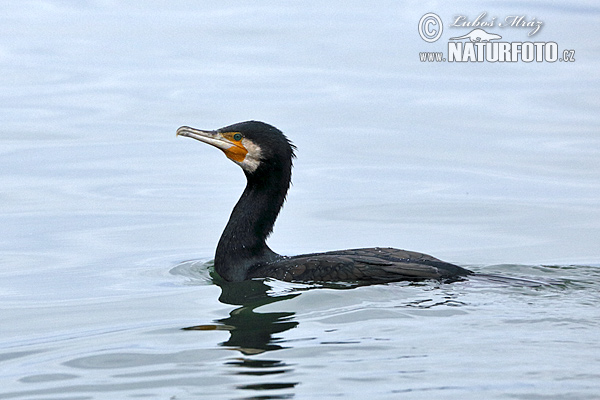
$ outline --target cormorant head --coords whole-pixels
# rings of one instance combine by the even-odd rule
[[[201,130],[185,126],[179,127],[176,135],[190,137],[209,144],[222,150],[228,158],[240,166],[248,177],[263,169],[274,169],[291,168],[291,165],[295,147],[280,130],[268,124],[257,121],[247,121],[238,123],[212,131]]]

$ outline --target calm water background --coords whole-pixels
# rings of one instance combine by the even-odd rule
[[[593,399],[600,393],[600,245],[600,125],[598,28],[600,9],[594,2],[454,3],[329,1],[201,2],[17,1],[0,4],[0,399],[41,399],[334,398]],[[209,278],[210,262],[218,237],[244,185],[243,173],[215,149],[173,134],[180,124],[211,129],[248,119],[261,119],[282,128],[299,147],[292,190],[269,244],[283,254],[378,245],[423,251],[476,270],[557,282],[548,287],[512,287],[481,281],[408,285],[401,283],[344,290],[330,288],[312,289],[271,281],[218,286]],[[560,50],[575,49],[575,63],[419,63],[419,51],[443,51],[448,38],[469,30],[446,27],[441,42],[426,44],[416,33],[420,16],[433,10],[449,23],[454,15],[525,15],[545,22],[535,41],[557,41]],[[527,30],[500,31],[506,41],[525,41]]]

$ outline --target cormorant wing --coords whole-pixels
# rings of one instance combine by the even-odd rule
[[[366,248],[310,254],[280,259],[273,263],[265,263],[250,270],[248,278],[268,276],[277,279],[286,281],[319,282],[332,282],[351,281],[375,283],[408,280],[445,279],[461,275],[468,276],[471,272],[455,265],[447,263],[425,254],[389,248]]]

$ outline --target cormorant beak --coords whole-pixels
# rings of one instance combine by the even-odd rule
[[[185,126],[183,126],[177,129],[176,136],[183,136],[192,138],[211,145],[225,151],[232,147],[234,144],[228,141],[224,138],[216,131],[209,131],[201,130]]]
[[[237,138],[233,139],[235,132],[206,131],[184,126],[177,129],[176,136],[183,136],[192,138],[211,145],[223,151],[227,157],[233,161],[240,163],[244,161],[248,151],[242,142],[242,139],[237,140]]]

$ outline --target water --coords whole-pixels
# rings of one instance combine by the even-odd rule
[[[466,2],[459,5],[344,2],[263,3],[207,2],[194,6],[186,2],[116,2],[22,1],[0,5],[0,74],[2,126],[0,130],[0,399],[209,398],[448,398],[593,399],[600,391],[599,299],[600,267],[600,173],[597,25],[600,9],[582,1],[563,6],[534,2],[500,6]],[[243,174],[217,150],[173,134],[180,124],[212,129],[246,119],[261,119],[283,129],[299,148],[292,189],[269,245],[284,254],[380,245],[423,251],[474,270],[552,282],[544,286],[513,286],[477,280],[452,283],[391,284],[356,288],[312,288],[273,281],[220,285],[211,278],[211,260],[220,232],[244,184]],[[419,51],[441,51],[444,45],[424,43],[416,32],[420,16],[433,10],[446,20],[461,12],[475,18],[481,11],[500,16],[521,13],[545,21],[536,41],[556,41],[561,49],[576,49],[575,63],[456,64],[418,63]],[[501,31],[506,40],[524,40],[522,30]],[[444,38],[467,30],[447,28]]]

